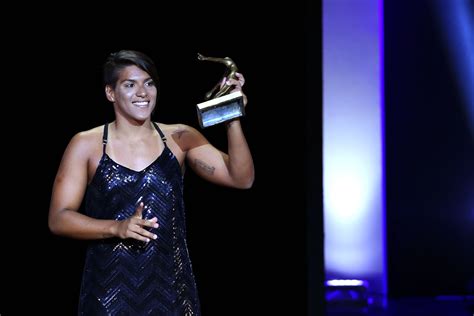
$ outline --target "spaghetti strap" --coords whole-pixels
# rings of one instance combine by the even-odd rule
[[[159,127],[155,122],[152,122],[155,128],[158,132],[161,138],[164,143],[165,146],[167,146],[166,141],[167,140],[164,134]]]
[[[104,125],[103,137],[102,142],[103,140],[103,154],[105,154],[107,141],[108,141],[108,123],[107,121]]]
[[[104,125],[103,136],[102,143],[103,141],[103,154],[105,154],[107,142],[108,142],[108,123],[107,121]],[[152,122],[155,128],[158,132],[165,146],[167,146],[166,140],[167,142],[167,140],[164,134],[159,127],[155,122]]]

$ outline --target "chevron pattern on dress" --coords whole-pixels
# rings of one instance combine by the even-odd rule
[[[200,309],[198,295],[186,242],[185,213],[183,198],[183,180],[180,165],[166,145],[161,155],[152,163],[142,170],[136,171],[121,165],[110,158],[105,151],[95,175],[87,190],[85,202],[86,215],[96,218],[122,220],[132,216],[140,202],[144,202],[143,218],[150,219],[156,216],[160,227],[151,230],[159,237],[147,243],[132,239],[121,240],[117,238],[94,241],[88,247],[83,275],[79,308],[79,315],[153,315],[200,316]]]

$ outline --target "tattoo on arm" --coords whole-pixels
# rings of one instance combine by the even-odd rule
[[[211,166],[207,164],[203,161],[198,159],[195,159],[195,165],[199,168],[206,173],[210,175],[214,175],[213,174],[215,170],[215,167]]]

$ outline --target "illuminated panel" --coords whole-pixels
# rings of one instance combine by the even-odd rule
[[[326,278],[331,279],[360,279],[368,281],[369,292],[375,303],[384,305],[386,296],[385,227],[383,120],[383,9],[382,0],[323,0],[323,178],[325,257]]]

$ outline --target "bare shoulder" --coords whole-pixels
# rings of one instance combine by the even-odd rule
[[[191,132],[196,129],[188,125],[179,123],[177,124],[171,124],[157,123],[162,131],[166,134],[173,135],[177,135],[182,134],[187,132]]]
[[[101,149],[103,130],[103,126],[99,126],[94,128],[76,133],[71,139],[68,145],[67,150],[76,154],[81,154],[81,156],[95,153],[96,151]]]
[[[193,127],[185,124],[167,124],[159,123],[160,128],[168,139],[172,139],[180,148],[183,151],[187,151],[193,148],[204,144],[209,142],[205,138],[200,131]]]
[[[70,142],[76,145],[86,145],[89,143],[94,143],[98,141],[96,140],[99,140],[99,144],[101,143],[103,134],[103,126],[99,126],[94,128],[76,133],[72,138]]]

